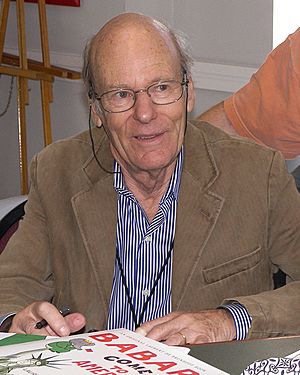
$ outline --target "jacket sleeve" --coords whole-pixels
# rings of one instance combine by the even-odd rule
[[[24,219],[20,221],[18,229],[9,241],[1,256],[0,269],[0,315],[12,312],[17,312],[32,302],[38,300],[45,300],[50,301],[53,293],[53,277],[51,269],[51,257],[49,249],[49,237],[47,229],[47,221],[39,195],[37,188],[37,156],[32,161],[30,169],[31,177],[31,186],[28,201],[25,206],[25,214]]]
[[[268,196],[268,217],[267,224],[269,261],[275,266],[280,268],[287,274],[289,282],[284,287],[274,290],[265,292],[255,295],[239,297],[233,299],[244,305],[252,318],[252,324],[248,336],[252,338],[292,335],[300,332],[300,322],[299,318],[300,310],[300,195],[297,191],[293,177],[287,172],[282,158],[279,153],[275,152],[269,175]],[[224,303],[228,303],[231,300],[225,300]]]

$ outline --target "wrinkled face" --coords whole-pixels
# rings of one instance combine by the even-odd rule
[[[180,100],[174,103],[166,105],[158,105],[153,103],[147,93],[143,92],[138,94],[134,107],[125,112],[117,113],[97,112],[110,139],[112,152],[116,160],[125,168],[134,173],[142,171],[158,171],[167,167],[172,164],[179,152],[183,142],[185,129],[185,105],[186,97],[185,92]],[[95,63],[99,70],[101,78],[97,80],[96,93],[100,94],[115,88],[130,88],[134,90],[139,90],[161,80],[174,80],[182,81],[183,76],[176,50],[160,33],[150,28],[150,30],[135,30],[118,33],[116,37],[106,38],[103,43],[101,57],[95,57]],[[194,101],[193,84],[189,83],[189,90],[188,111],[192,110]]]

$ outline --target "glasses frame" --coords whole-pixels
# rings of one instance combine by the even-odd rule
[[[137,98],[137,94],[145,92],[150,98],[153,104],[158,105],[167,105],[172,104],[178,101],[182,98],[183,94],[183,86],[185,86],[187,90],[188,88],[189,80],[188,80],[186,72],[184,72],[182,81],[181,82],[176,80],[164,80],[153,83],[144,88],[136,90],[135,90],[128,88],[119,88],[110,90],[105,92],[100,95],[96,93],[93,95],[95,95],[95,99],[99,101],[100,104],[102,109],[106,112],[111,113],[120,113],[125,112],[129,110],[134,107]],[[166,82],[175,82],[180,84],[181,86],[181,95],[176,99],[170,102],[166,103],[155,103],[149,93],[149,89],[154,86],[157,85],[165,83]],[[102,97],[107,94],[118,90],[123,91],[121,90],[128,91],[129,91],[133,93],[133,101],[131,106],[130,107],[123,110],[117,111],[112,111],[105,108],[101,100]]]

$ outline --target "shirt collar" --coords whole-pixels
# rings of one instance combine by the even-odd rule
[[[166,199],[171,196],[172,196],[178,201],[179,190],[183,164],[183,145],[177,157],[175,168],[170,180],[167,190],[162,198],[161,203]],[[114,160],[114,187],[116,191],[120,194],[128,195],[133,197],[133,194],[127,189],[121,169],[121,166]]]

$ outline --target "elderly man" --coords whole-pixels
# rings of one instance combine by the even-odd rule
[[[96,127],[87,132],[49,146],[33,159],[31,170],[31,187],[24,220],[2,255],[0,266],[0,312],[3,322],[13,332],[65,335],[83,328],[87,330],[121,327],[135,329],[151,338],[175,345],[213,341],[284,335],[299,333],[300,285],[294,282],[273,291],[272,273],[278,265],[294,280],[300,280],[300,199],[291,176],[287,172],[280,154],[249,141],[234,138],[205,123],[187,123],[187,113],[193,109],[194,95],[189,60],[180,39],[162,24],[145,16],[134,14],[122,14],[108,22],[91,41],[86,50],[84,76],[89,92],[91,114]],[[67,306],[74,312],[63,319],[58,310]],[[48,325],[38,331],[35,323],[44,318]]]

